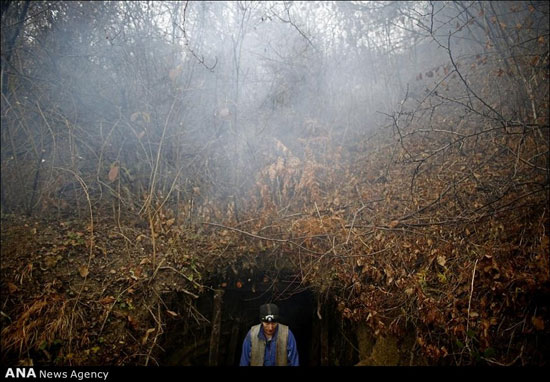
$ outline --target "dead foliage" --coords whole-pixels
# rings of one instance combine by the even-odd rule
[[[254,161],[245,162],[231,145],[244,144],[236,139],[203,138],[174,124],[183,143],[175,156],[168,149],[176,143],[157,137],[157,162],[145,160],[142,153],[113,145],[101,133],[89,138],[89,146],[102,149],[93,168],[83,168],[78,172],[52,170],[36,203],[61,220],[62,215],[94,206],[91,221],[74,228],[55,226],[55,239],[37,238],[35,251],[4,249],[2,271],[7,287],[2,290],[8,321],[2,330],[2,355],[44,350],[58,339],[63,341],[63,364],[155,364],[167,320],[184,320],[193,329],[208,327],[208,321],[193,303],[197,296],[218,287],[244,288],[250,274],[262,269],[267,284],[283,269],[294,275],[300,288],[310,288],[319,296],[318,305],[333,299],[343,320],[367,325],[376,336],[405,334],[412,326],[416,342],[414,349],[435,364],[547,365],[550,313],[546,302],[550,291],[549,178],[548,54],[542,55],[544,39],[531,47],[541,54],[501,57],[496,52],[457,63],[448,44],[449,62],[418,75],[417,88],[411,90],[387,117],[388,125],[348,134],[310,117],[294,123],[304,128],[289,139],[266,133],[254,149]],[[15,163],[5,166],[10,177],[32,178],[31,161],[25,158],[18,167]],[[180,311],[169,309],[163,297],[174,290],[187,297]],[[142,112],[131,115],[130,121],[151,124],[151,116]],[[46,293],[41,289],[59,277],[65,287]],[[136,140],[149,139],[149,130],[134,131]],[[3,245],[18,238],[8,238],[2,232]],[[431,87],[423,88],[427,76]]]
[[[26,353],[31,350],[43,350],[50,346],[55,340],[66,340],[70,338],[71,320],[71,315],[75,313],[70,309],[68,300],[64,296],[54,293],[52,293],[35,299],[31,302],[22,306],[16,320],[2,329],[2,348],[4,352],[16,351],[21,355]]]

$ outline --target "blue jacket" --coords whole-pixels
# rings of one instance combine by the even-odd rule
[[[278,326],[271,340],[267,341],[262,328],[259,332],[258,337],[267,342],[266,343],[264,358],[264,366],[275,366],[276,362],[276,351],[277,337],[279,330]],[[299,366],[299,359],[295,337],[289,328],[288,333],[287,350],[288,366]],[[243,343],[241,359],[240,360],[240,366],[249,366],[252,346],[250,338],[251,334],[250,329]]]

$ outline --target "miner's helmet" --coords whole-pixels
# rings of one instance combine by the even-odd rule
[[[278,322],[279,320],[279,310],[277,306],[278,305],[273,304],[269,303],[271,304],[265,304],[261,306],[260,307],[260,320],[263,322]]]

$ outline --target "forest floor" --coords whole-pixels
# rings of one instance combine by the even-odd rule
[[[123,234],[115,224],[97,222],[93,228],[93,246],[90,250],[90,226],[81,219],[44,220],[12,215],[2,216],[1,232],[2,322],[2,347],[3,363],[24,365],[35,364],[119,364],[132,363],[132,357],[147,357],[151,348],[151,342],[156,340],[156,328],[147,327],[156,315],[151,311],[152,283],[159,290],[181,283],[181,277],[174,271],[179,263],[169,256],[160,254],[155,269],[145,251],[143,228],[126,228]],[[169,317],[177,313],[162,312]]]

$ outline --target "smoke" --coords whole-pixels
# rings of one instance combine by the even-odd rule
[[[352,147],[360,137],[377,133],[406,98],[418,100],[438,86],[450,68],[450,48],[458,62],[484,54],[493,59],[495,53],[488,53],[487,34],[504,47],[507,43],[501,29],[548,28],[532,15],[539,3],[511,5],[518,8],[512,15],[491,10],[502,18],[499,23],[485,15],[495,6],[483,3],[337,2],[59,2],[55,3],[29,3],[29,19],[16,45],[12,69],[2,64],[3,81],[11,86],[3,101],[17,106],[4,108],[3,123],[14,126],[26,114],[25,129],[12,129],[2,135],[2,148],[8,150],[2,164],[22,150],[30,165],[43,151],[50,166],[50,177],[40,176],[43,191],[53,186],[54,166],[81,171],[99,203],[106,193],[125,199],[129,207],[143,206],[144,195],[160,192],[159,203],[195,197],[204,202],[217,198],[245,197],[261,171],[276,162],[282,146],[298,159],[304,160],[305,138],[326,137],[333,144]],[[2,25],[5,42],[11,36],[23,4],[13,4],[3,13]],[[112,166],[121,166],[126,196],[115,191],[107,176]],[[4,187],[12,195],[18,194],[28,181],[21,180],[19,185]],[[9,141],[17,142],[17,150]]]

